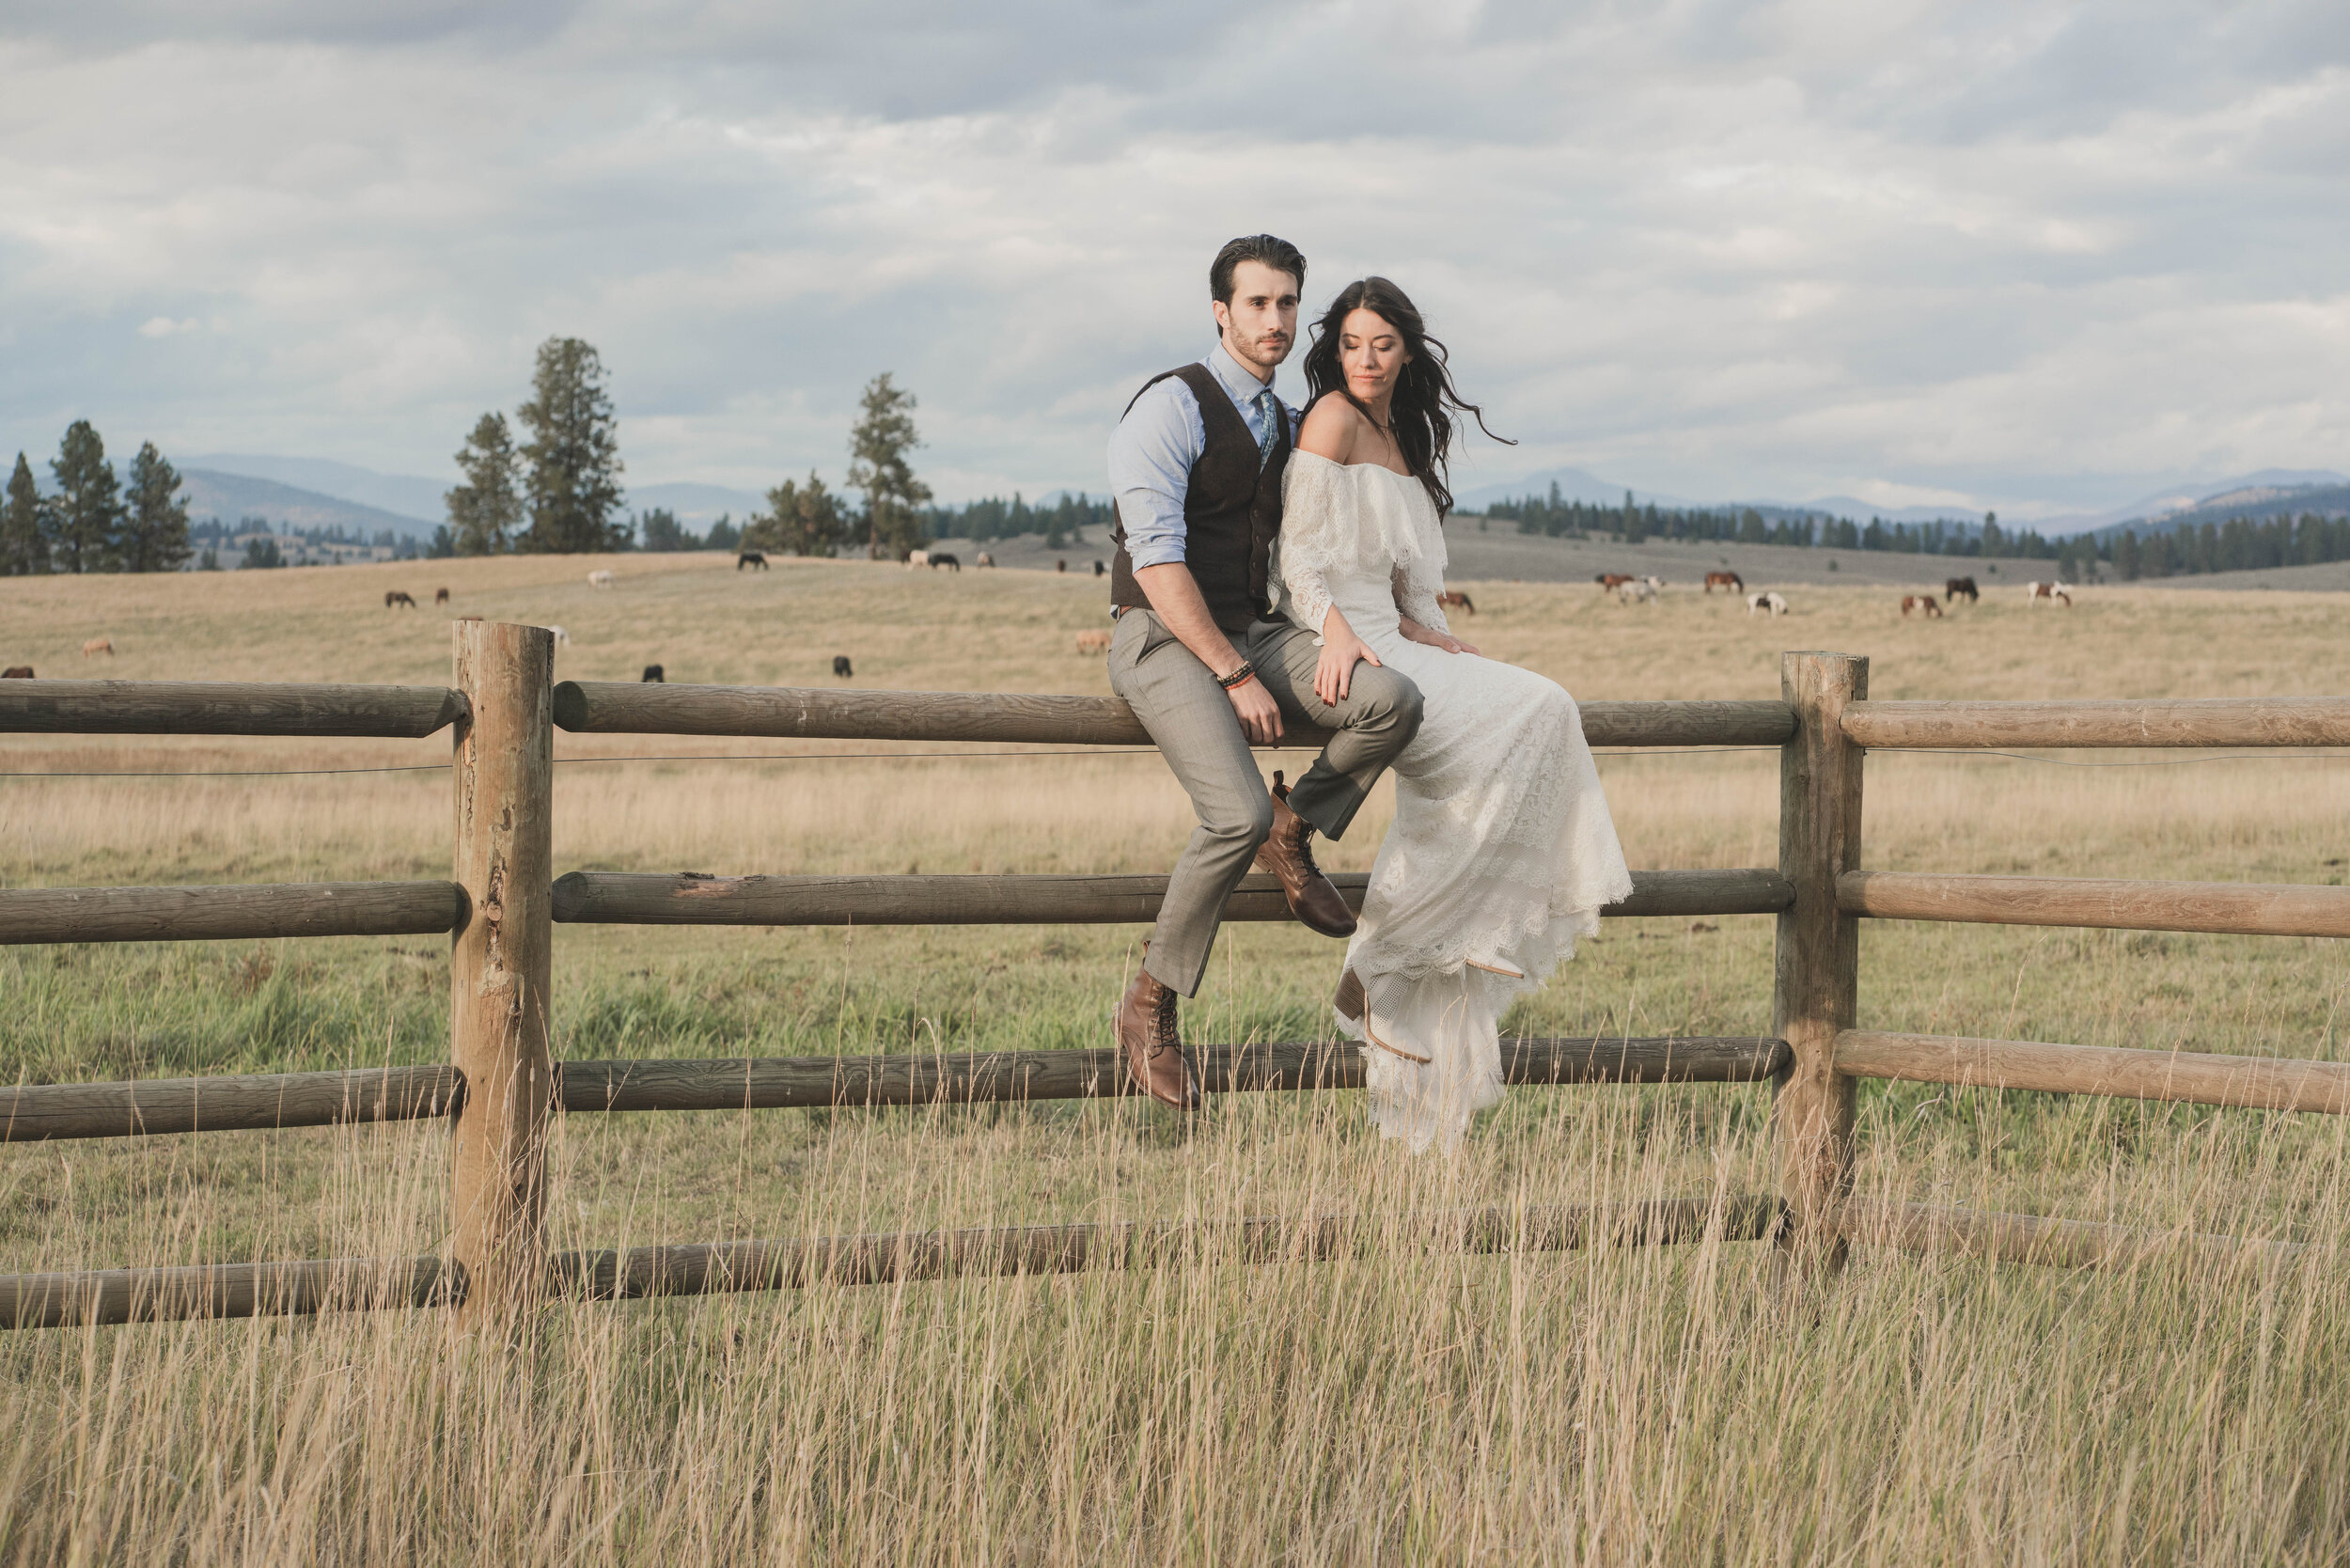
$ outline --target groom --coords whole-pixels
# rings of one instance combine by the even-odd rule
[[[1158,1101],[1190,1111],[1201,1102],[1178,1030],[1177,997],[1197,993],[1226,900],[1253,864],[1278,876],[1292,914],[1318,933],[1347,936],[1355,917],[1312,859],[1311,835],[1340,838],[1380,774],[1418,731],[1421,697],[1410,680],[1367,661],[1354,669],[1347,696],[1334,707],[1313,693],[1319,639],[1272,608],[1268,561],[1282,523],[1282,479],[1300,417],[1270,390],[1277,368],[1293,346],[1306,259],[1292,244],[1266,234],[1227,243],[1209,271],[1217,343],[1204,360],[1152,378],[1130,404],[1108,447],[1116,511],[1110,684],[1136,713],[1192,799],[1198,823],[1172,873],[1140,971],[1117,1008],[1116,1031],[1131,1075]],[[1337,731],[1295,788],[1267,790],[1248,747],[1279,740],[1285,718]]]

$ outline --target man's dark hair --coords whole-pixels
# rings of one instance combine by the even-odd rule
[[[1212,300],[1230,305],[1234,293],[1233,274],[1238,263],[1253,259],[1276,270],[1287,272],[1295,279],[1301,294],[1306,279],[1307,261],[1295,245],[1267,233],[1232,239],[1220,249],[1212,264],[1210,276]]]

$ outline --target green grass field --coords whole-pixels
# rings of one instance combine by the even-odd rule
[[[434,1313],[17,1333],[0,1341],[0,1559],[101,1561],[2339,1561],[2350,1547],[2350,1295],[2333,1251],[2294,1269],[2041,1271],[1862,1250],[1832,1289],[1791,1298],[1751,1244],[1467,1258],[1422,1251],[1402,1216],[1427,1209],[1768,1191],[1767,1090],[1694,1087],[1515,1091],[1456,1159],[1410,1159],[1366,1135],[1355,1095],[1227,1097],[1193,1121],[1136,1105],[572,1118],[557,1127],[551,1220],[558,1248],[1036,1221],[1359,1213],[1372,1238],[1345,1259],[552,1309],[514,1343],[462,1339]],[[851,654],[860,687],[1106,692],[1101,661],[1073,651],[1103,601],[1090,579],[802,562],[739,576],[715,557],[629,557],[601,593],[579,560],[519,559],[200,576],[0,581],[0,658],[55,677],[446,682],[446,616],[381,609],[384,589],[451,587],[457,612],[565,625],[559,677],[831,684],[830,657]],[[2350,654],[2326,595],[2092,589],[2070,614],[1998,602],[1905,622],[1878,588],[1811,588],[1777,622],[1688,591],[1629,609],[1583,588],[1478,583],[1473,639],[1590,698],[1773,697],[1784,648],[1868,653],[1878,698],[2350,693]],[[557,870],[1162,870],[1183,841],[1188,810],[1155,758],[588,735],[557,738]],[[556,1054],[601,1058],[1097,1045],[1144,932],[1120,927],[751,932],[564,927],[556,932]],[[20,886],[446,876],[450,814],[445,773],[282,773],[441,764],[448,743],[0,737],[0,877]],[[2331,1245],[2342,1230],[2345,1149],[2337,1121],[1918,1085],[1861,1087],[1861,1194]],[[407,940],[24,948],[0,952],[0,1047],[12,1078],[49,1082],[445,1058],[447,944]],[[2055,761],[1878,753],[1869,761],[1866,864],[1873,868],[2340,883],[2350,763],[2293,753],[2240,760],[2110,752]],[[0,1270],[431,1252],[446,1243],[446,1135],[413,1125],[0,1148]],[[1860,1020],[1872,1027],[2337,1059],[2349,969],[2331,942],[1878,923],[1863,932]],[[1770,921],[1614,920],[1511,1025],[1542,1034],[1768,1032]],[[1770,865],[1777,855],[1774,753],[1604,757],[1601,773],[1636,867]],[[1185,1026],[1193,1040],[1323,1039],[1339,949],[1290,926],[1230,928]],[[1380,802],[1325,863],[1367,867],[1386,811]],[[23,776],[227,770],[273,777]]]

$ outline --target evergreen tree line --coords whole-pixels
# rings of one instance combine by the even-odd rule
[[[143,444],[129,464],[126,485],[106,455],[103,441],[88,420],[76,420],[66,430],[56,456],[50,460],[53,494],[41,494],[26,455],[20,451],[0,506],[0,575],[177,571],[193,556],[188,511],[178,473],[150,441]]]
[[[1915,525],[1873,519],[1865,525],[1822,515],[1783,515],[1768,520],[1755,509],[1664,509],[1637,506],[1628,492],[1622,507],[1563,501],[1555,483],[1548,495],[1495,503],[1484,515],[1517,522],[1520,533],[1577,538],[1605,537],[1634,544],[1651,539],[1714,541],[1903,553],[1958,557],[1998,557],[2053,560],[2060,580],[2076,581],[2093,575],[2097,563],[2108,563],[2123,580],[2350,560],[2350,518],[2308,512],[2298,516],[2247,516],[2139,531],[2132,527],[2101,539],[2085,535],[2052,542],[2032,529],[2004,529],[1992,512],[1979,525],[1949,519]]]
[[[2331,517],[2312,512],[2295,518],[2280,516],[2264,520],[2243,517],[2156,530],[2141,541],[2136,529],[2123,529],[2106,543],[2103,556],[2123,580],[2320,563],[2350,558],[2350,517]]]
[[[1030,508],[1017,491],[1009,502],[997,496],[972,501],[960,508],[933,507],[925,511],[924,524],[930,539],[967,538],[980,542],[1042,533],[1047,548],[1057,549],[1072,539],[1082,541],[1084,528],[1097,525],[1106,526],[1114,521],[1114,505],[1107,495],[1097,502],[1081,494],[1063,494],[1056,505]]]

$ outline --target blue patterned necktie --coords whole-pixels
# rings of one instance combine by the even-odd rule
[[[1271,389],[1266,387],[1254,400],[1261,416],[1261,430],[1258,433],[1261,467],[1268,461],[1275,443],[1279,406]]]

